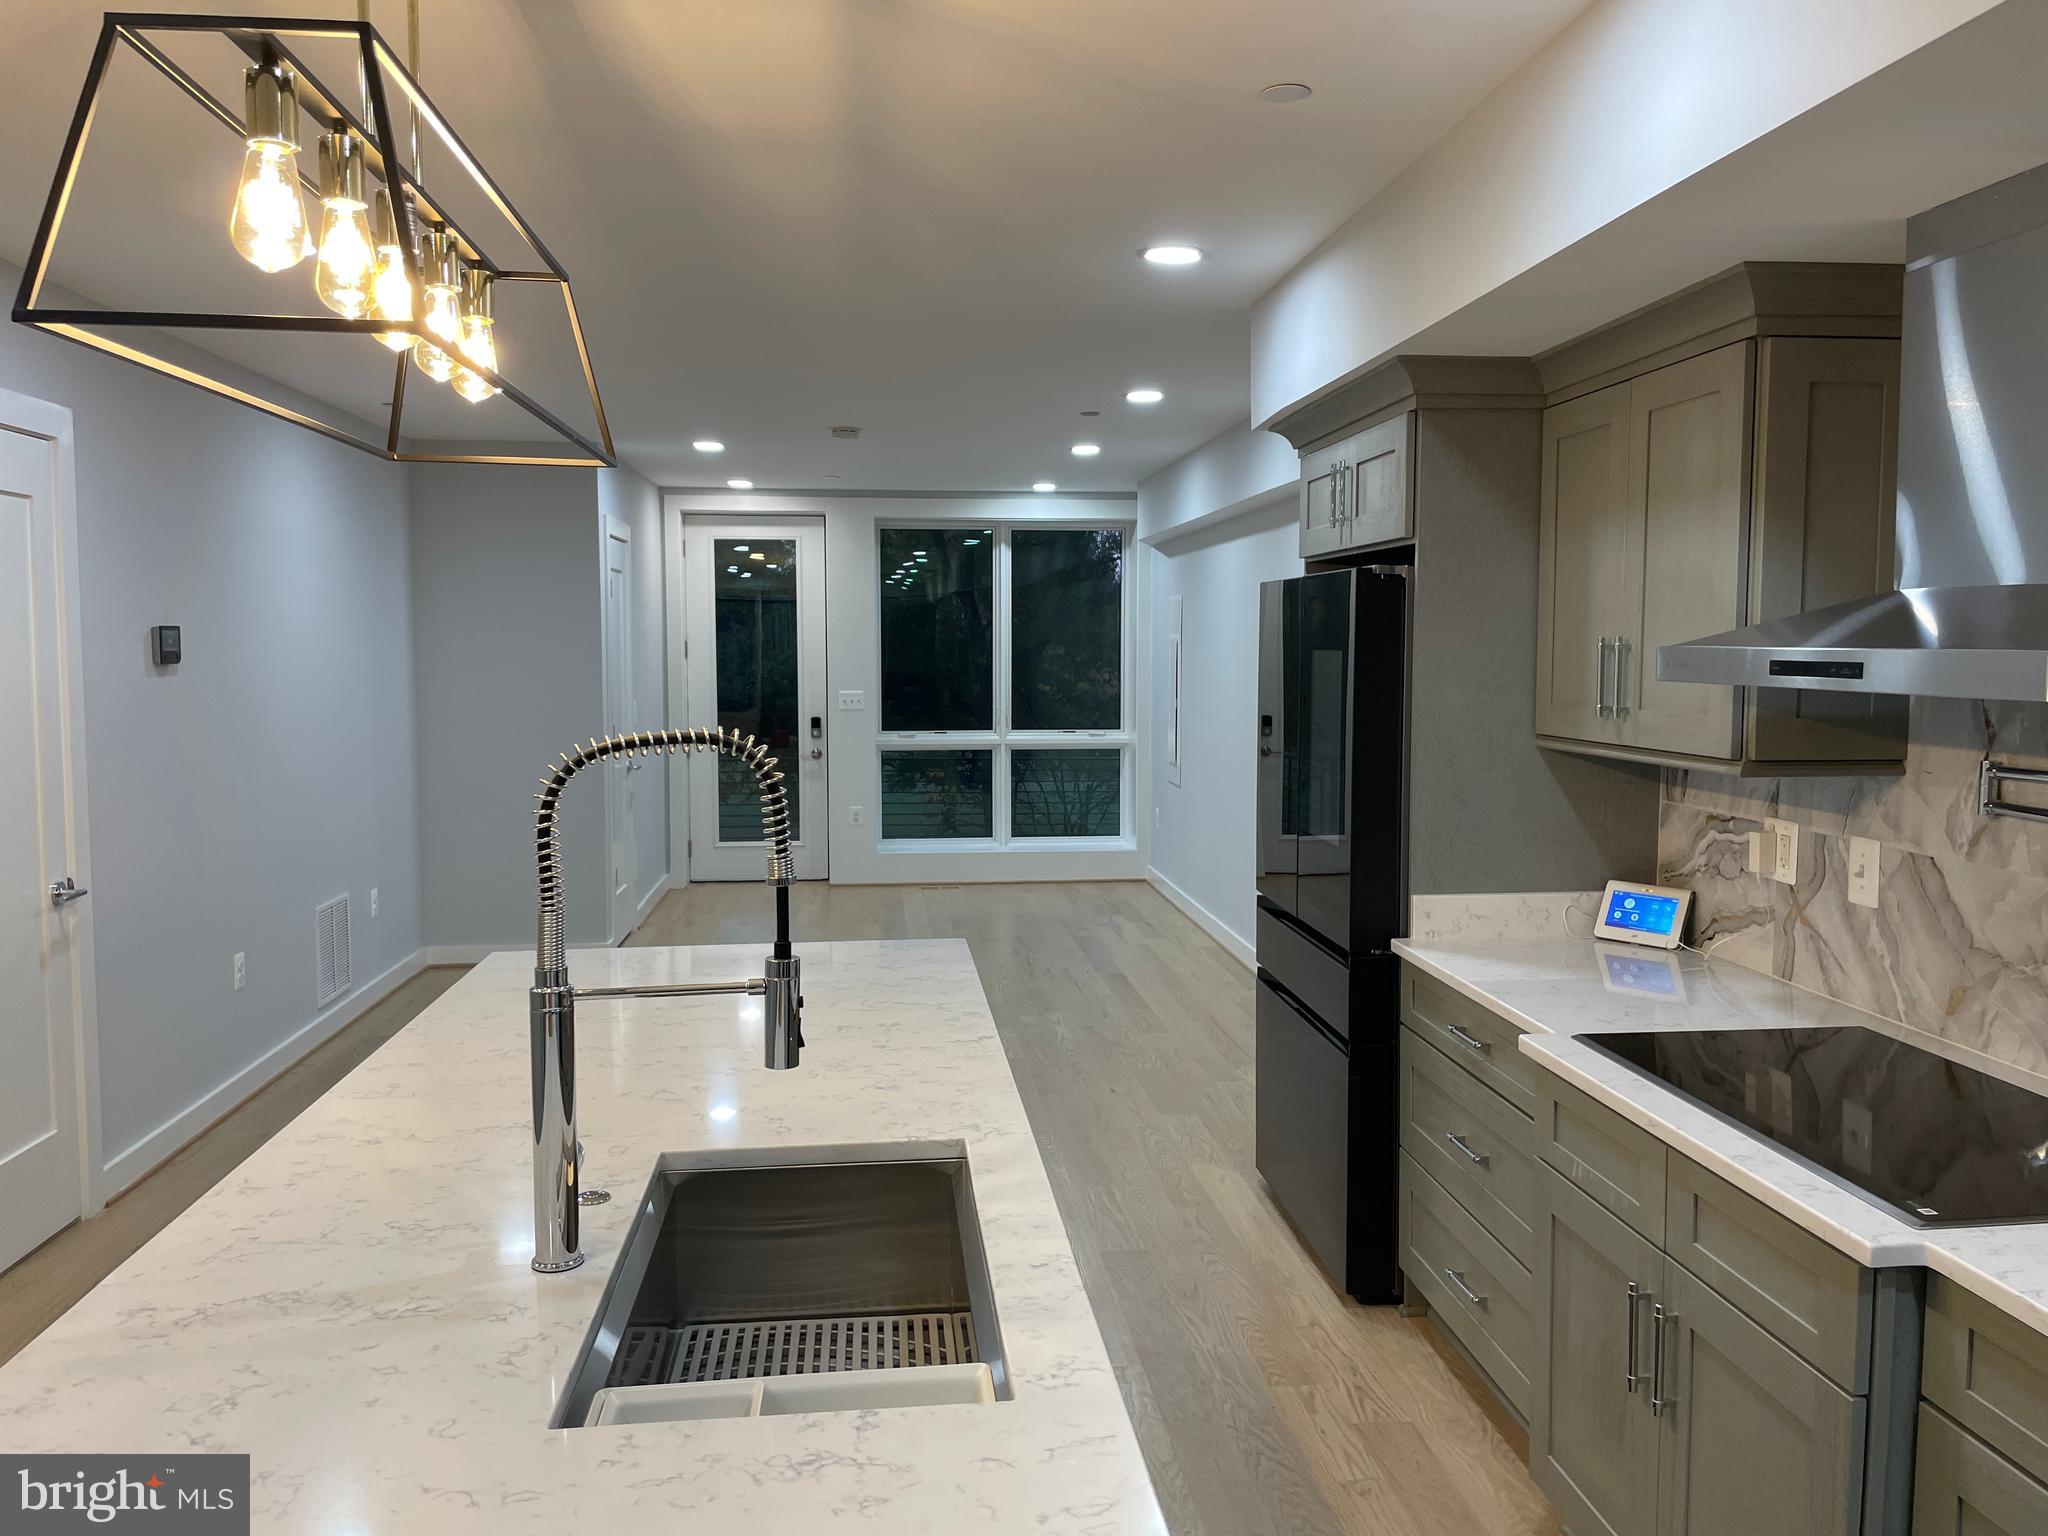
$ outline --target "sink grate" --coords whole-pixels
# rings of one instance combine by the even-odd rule
[[[965,1311],[809,1319],[779,1319],[688,1325],[680,1328],[634,1327],[624,1332],[607,1385],[614,1386],[730,1380],[841,1371],[972,1363],[978,1360],[971,1313]]]

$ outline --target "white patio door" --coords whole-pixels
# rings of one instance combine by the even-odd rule
[[[50,886],[70,878],[83,885],[82,815],[73,774],[79,729],[66,541],[69,530],[58,501],[58,442],[54,436],[33,436],[11,424],[31,412],[0,392],[0,734],[12,745],[0,757],[0,999],[0,1198],[0,1268],[4,1268],[86,1212],[88,1199],[82,1085],[92,1067],[87,1033],[90,905],[84,899],[54,903]],[[68,429],[68,415],[33,402],[37,416],[48,411]]]
[[[823,879],[827,874],[829,712],[826,707],[824,536],[822,520],[807,518],[738,521],[710,517],[685,518],[690,725],[720,725],[769,742],[785,778],[798,879]],[[691,880],[759,880],[765,875],[759,800],[752,773],[735,759],[696,754],[691,771]]]

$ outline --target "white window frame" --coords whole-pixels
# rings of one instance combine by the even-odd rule
[[[881,805],[877,804],[877,849],[884,854],[977,851],[1052,853],[1130,849],[1136,847],[1137,734],[1137,618],[1134,522],[1121,519],[1014,519],[896,517],[875,520],[872,545],[877,556],[886,530],[989,527],[994,542],[993,729],[876,732],[877,774],[884,754],[912,751],[987,750],[991,755],[991,838],[888,838]],[[1114,730],[1011,730],[1012,703],[1013,577],[1012,534],[1019,531],[1115,531],[1121,538],[1119,724]],[[1012,829],[1012,750],[1019,749],[1118,749],[1120,758],[1119,827],[1117,834],[1091,837],[1014,837]],[[878,557],[872,578],[876,587],[875,654],[881,655],[883,571]],[[880,711],[886,679],[879,679],[877,705]]]

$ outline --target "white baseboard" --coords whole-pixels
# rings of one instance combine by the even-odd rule
[[[646,922],[659,902],[672,888],[672,876],[665,873],[640,903],[634,917],[633,927],[635,931]]]
[[[424,947],[356,989],[180,1113],[106,1162],[101,1192],[109,1199],[137,1182],[261,1088],[436,961]]]
[[[1234,932],[1215,915],[1154,868],[1147,867],[1146,880],[1223,948],[1249,969],[1256,969],[1255,949],[1252,944]]]

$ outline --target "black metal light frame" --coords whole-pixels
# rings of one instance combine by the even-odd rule
[[[612,467],[617,458],[567,274],[370,23],[357,21],[111,12],[105,18],[11,314],[16,321],[126,360],[391,461]],[[276,61],[294,72],[302,109],[324,121],[345,126],[365,143],[367,167],[389,187],[406,272],[416,294],[420,292],[414,211],[449,231],[463,259],[500,282],[547,283],[559,288],[596,423],[596,439],[572,427],[494,370],[465,360],[463,364],[583,454],[402,452],[401,429],[410,351],[398,353],[387,438],[381,444],[225,381],[97,333],[89,328],[175,328],[375,335],[402,330],[433,341],[420,317],[402,323],[376,317],[82,309],[43,306],[38,301],[117,41],[127,46],[238,137],[246,133],[241,117],[147,39],[150,32],[218,33],[258,64]],[[437,205],[400,155],[383,81],[387,69],[420,119],[433,128],[462,168],[544,264],[544,270],[508,270],[489,259],[477,242]],[[368,124],[310,70],[285,39],[352,40],[368,97]]]

